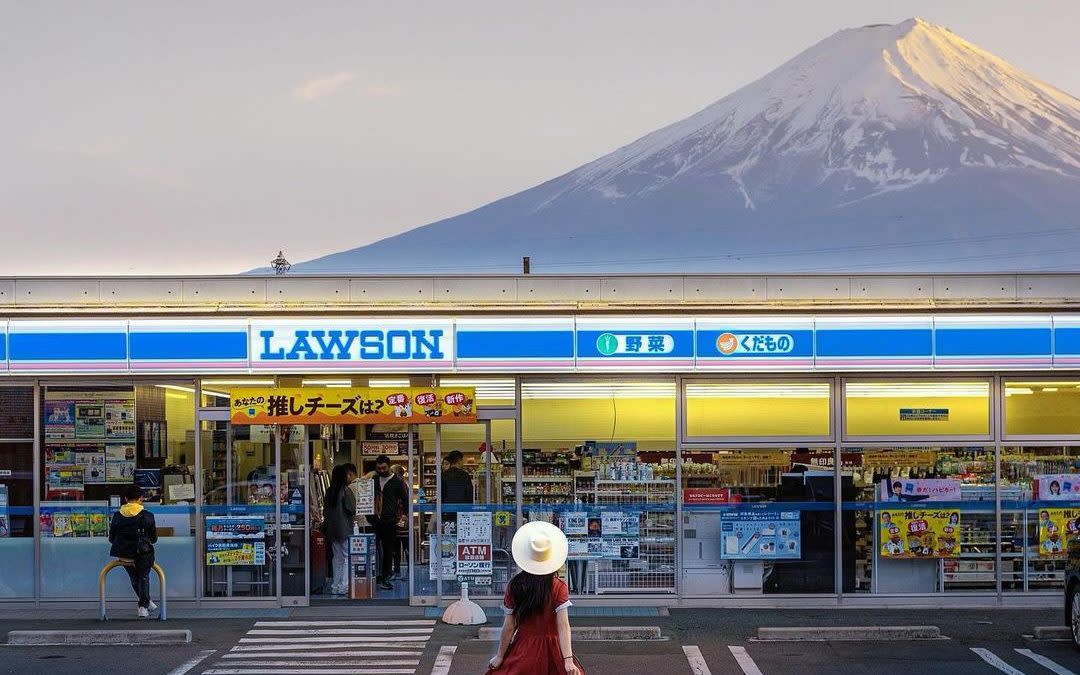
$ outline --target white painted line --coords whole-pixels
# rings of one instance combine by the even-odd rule
[[[1025,675],[1025,673],[1011,666],[989,650],[984,648],[973,648],[970,649],[988,664],[1009,675]]]
[[[314,635],[368,635],[373,636],[396,637],[402,635],[429,635],[433,632],[433,628],[404,628],[400,629],[370,628],[297,628],[295,629],[253,629],[248,631],[247,635],[272,635],[291,636]]]
[[[761,671],[743,646],[729,646],[730,651],[745,675],[763,675]]]
[[[1035,653],[1029,649],[1015,649],[1016,652],[1034,661],[1045,668],[1059,675],[1076,675],[1074,672],[1046,657]]]
[[[183,675],[191,670],[200,663],[216,652],[217,651],[212,649],[210,650],[204,650],[176,668],[168,673],[168,675]]]
[[[270,643],[295,645],[300,644],[318,643],[353,644],[369,644],[375,642],[386,643],[386,639],[380,639],[374,636],[338,636],[316,637],[294,637],[286,640],[280,636],[276,637],[244,637],[240,639],[240,643],[245,644]],[[407,642],[426,642],[430,636],[397,636],[393,639],[398,643]]]
[[[414,675],[416,669],[362,669],[340,668],[266,669],[262,668],[256,669],[215,668],[203,671],[203,675]]]
[[[384,650],[400,650],[404,648],[421,649],[425,644],[376,642],[354,642],[347,640],[334,640],[336,645],[353,650],[353,654],[381,654],[398,656],[399,655],[411,655],[418,652],[412,651],[381,651]],[[304,644],[283,643],[274,640],[275,644],[237,645],[231,648],[231,652],[287,651],[309,652],[313,650],[328,649],[327,645],[322,643]],[[365,649],[379,651],[361,651]]]
[[[683,646],[683,650],[689,664],[691,671],[694,675],[711,675],[711,672],[706,663],[698,647],[690,645],[691,646]]]
[[[439,652],[436,657],[434,665],[430,675],[448,675],[457,646],[441,646]]]
[[[332,659],[339,660],[359,659],[362,661],[352,661],[353,665],[416,665],[423,652],[416,651],[402,654],[400,653],[390,654],[380,651],[370,651],[363,653],[352,651],[321,651],[317,654],[304,651],[246,651],[242,653],[231,653],[221,654],[222,659],[257,659],[305,659],[317,661]],[[401,657],[412,657],[405,660]],[[367,662],[363,659],[373,659]]]
[[[396,621],[390,620],[386,621],[364,620],[323,620],[321,621],[259,621],[254,624],[255,627],[306,627],[329,626],[370,626],[379,627],[402,626],[432,626],[436,625],[436,620],[406,620]]]
[[[420,660],[364,660],[330,659],[323,663],[317,662],[321,659],[308,659],[299,661],[293,660],[246,660],[240,663],[234,663],[224,664],[230,667],[237,666],[246,668],[257,666],[267,666],[282,667],[282,666],[315,668],[330,667],[330,668],[347,666],[354,667],[367,667],[418,666]]]

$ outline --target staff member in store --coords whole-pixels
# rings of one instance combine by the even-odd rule
[[[154,544],[157,540],[156,523],[153,514],[143,508],[143,493],[141,488],[133,484],[125,487],[122,494],[125,504],[112,516],[108,539],[112,545],[110,555],[122,560],[129,560],[134,563],[124,567],[130,578],[132,587],[138,598],[138,617],[147,618],[150,612],[158,608],[151,600],[149,575],[155,560]]]
[[[398,522],[407,509],[407,491],[404,483],[392,470],[389,458],[385,455],[381,455],[376,458],[375,505],[375,516],[369,516],[369,521],[373,526],[380,551],[380,563],[377,581],[379,587],[385,590],[394,590],[390,580],[393,573],[394,550],[399,545],[397,531]]]
[[[456,449],[447,454],[441,483],[442,489],[442,504],[474,504],[474,490],[472,477],[463,466],[464,460],[464,454]]]

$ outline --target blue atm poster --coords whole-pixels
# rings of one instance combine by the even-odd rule
[[[797,559],[801,558],[801,538],[800,515],[798,511],[752,510],[742,509],[722,512],[720,521],[721,535],[721,558],[732,560],[752,560]]]

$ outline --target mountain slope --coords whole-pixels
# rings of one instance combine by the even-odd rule
[[[813,46],[769,74],[686,119],[659,130],[554,180],[472,211],[362,247],[299,264],[295,272],[382,272],[400,268],[469,272],[514,271],[528,254],[536,272],[625,271],[931,271],[937,269],[977,271],[1069,268],[1080,245],[1080,100],[1036,79],[939,26],[913,18],[897,25],[879,25],[841,31]]]

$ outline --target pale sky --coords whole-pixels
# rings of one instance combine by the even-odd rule
[[[1,276],[64,274],[229,274],[264,265],[281,249],[295,262],[359,245],[477,207],[554,177],[696,111],[758,77],[836,30],[872,23],[894,23],[915,15],[938,23],[1073,95],[1080,95],[1080,3],[1075,0],[1004,1],[768,0],[761,2],[266,2],[65,2],[0,0],[0,226]]]

